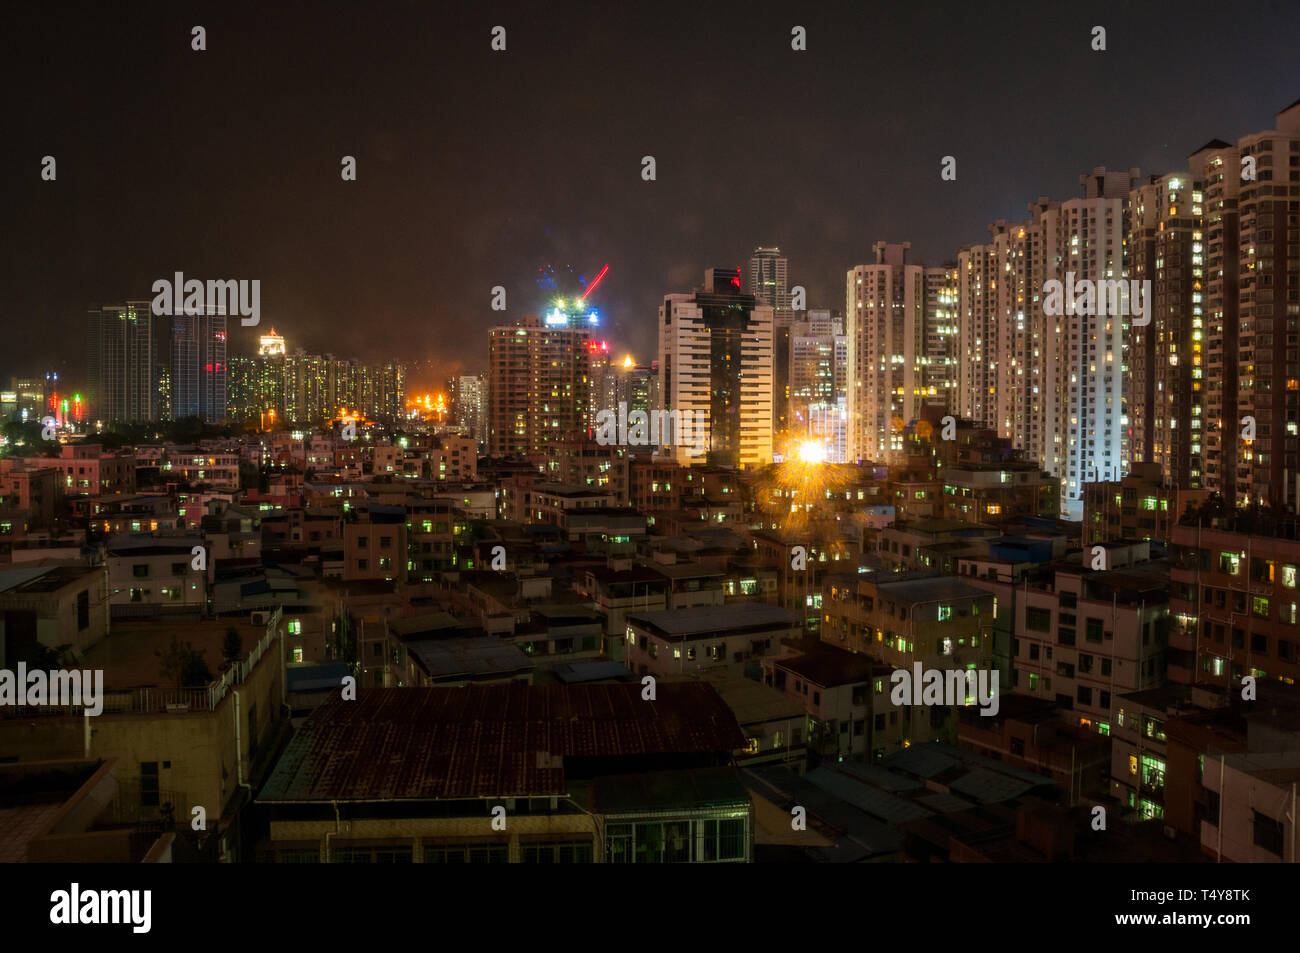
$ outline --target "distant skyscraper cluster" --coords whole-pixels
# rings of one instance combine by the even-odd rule
[[[206,422],[312,424],[336,418],[343,410],[374,420],[398,420],[405,416],[405,370],[398,363],[369,363],[322,354],[287,353],[284,338],[272,330],[259,336],[256,355],[228,355],[227,317],[222,314],[155,316],[148,300],[129,300],[124,303],[92,307],[88,312],[88,394],[90,417],[103,423],[133,423],[196,417]]]
[[[283,338],[273,331],[259,339],[259,354],[232,358],[228,418],[235,423],[257,422],[264,427],[274,423],[305,425],[336,419],[345,414],[392,422],[405,417],[405,368],[395,362],[369,363],[326,355],[310,354],[300,349],[288,354]]]

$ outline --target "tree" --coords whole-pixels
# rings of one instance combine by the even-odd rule
[[[213,680],[213,676],[204,658],[205,650],[194,650],[190,642],[181,642],[174,633],[166,650],[155,650],[155,654],[160,660],[160,668],[163,679],[174,683],[177,689],[205,687]]]
[[[17,653],[20,660],[26,661],[30,668],[46,670],[61,669],[71,664],[70,657],[71,644],[67,643],[54,647],[49,647],[37,641],[26,654],[26,658],[22,658],[22,653]]]
[[[223,671],[238,662],[242,654],[242,638],[235,626],[230,626],[226,631],[222,649],[223,665]]]

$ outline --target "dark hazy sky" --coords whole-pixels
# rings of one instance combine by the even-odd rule
[[[1204,3],[698,3],[505,4],[374,1],[348,4],[118,3],[6,5],[3,37],[4,124],[0,301],[5,309],[0,374],[83,369],[85,305],[149,294],[153,280],[180,270],[190,277],[260,279],[263,327],[274,325],[293,345],[358,357],[432,360],[438,373],[486,365],[487,327],[538,308],[537,267],[548,262],[591,277],[608,261],[612,271],[594,295],[613,348],[653,358],[656,308],[664,292],[691,290],[708,266],[740,266],[756,244],[780,244],[812,307],[842,308],[844,270],[869,259],[874,240],[911,241],[914,261],[943,262],[963,243],[984,240],[990,220],[1021,217],[1034,196],[1073,197],[1079,174],[1099,165],[1161,173],[1185,167],[1185,155],[1215,136],[1229,140],[1271,126],[1273,114],[1300,96],[1300,2]],[[491,287],[508,288],[507,315],[489,310]],[[241,351],[260,329],[231,327],[232,347]],[[957,182],[940,181],[940,158],[957,157]],[[341,156],[357,157],[357,182],[340,180]],[[57,181],[40,181],[41,156],[57,157]],[[641,181],[641,156],[656,156],[658,181]],[[490,51],[491,28],[507,27],[507,52]],[[1092,26],[1107,27],[1107,52],[1090,50]],[[791,27],[807,28],[807,52],[791,51]],[[207,52],[191,50],[192,26],[207,28]]]

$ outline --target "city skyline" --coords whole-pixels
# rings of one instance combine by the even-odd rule
[[[488,304],[493,286],[508,288],[511,320],[540,306],[535,273],[548,262],[590,280],[606,262],[612,267],[598,295],[611,341],[644,361],[654,346],[652,319],[664,292],[689,291],[702,266],[746,263],[756,245],[779,245],[790,260],[790,280],[807,288],[810,307],[836,307],[842,269],[865,262],[874,241],[910,241],[916,261],[942,263],[999,217],[1014,220],[1036,195],[1069,198],[1078,172],[1102,164],[1160,175],[1185,168],[1187,155],[1209,138],[1246,136],[1294,98],[1294,89],[1260,64],[1283,52],[1294,10],[1260,15],[1217,44],[1216,85],[1170,110],[1133,92],[1163,83],[1156,48],[1197,49],[1204,41],[1195,9],[1172,21],[1154,12],[1099,8],[1085,21],[1058,11],[1013,10],[996,22],[910,10],[890,12],[882,22],[852,10],[807,16],[808,51],[790,60],[788,16],[756,10],[728,20],[725,44],[634,11],[607,11],[597,23],[554,23],[526,9],[510,24],[508,50],[489,60],[488,23],[463,12],[433,23],[410,9],[346,27],[390,47],[385,68],[364,88],[381,105],[359,110],[359,93],[329,56],[345,15],[323,12],[319,23],[265,15],[251,32],[237,11],[212,19],[202,55],[177,42],[165,65],[177,78],[162,88],[122,71],[98,69],[92,95],[102,118],[132,104],[117,135],[180,114],[221,118],[198,126],[204,150],[185,149],[180,127],[147,156],[122,157],[89,147],[94,135],[72,140],[51,122],[65,111],[63,86],[41,77],[86,75],[107,64],[98,37],[122,30],[161,49],[192,26],[176,11],[146,7],[104,21],[94,8],[16,22],[13,34],[29,37],[13,54],[20,81],[15,136],[30,147],[5,156],[14,231],[26,239],[0,272],[0,283],[13,307],[40,319],[13,329],[4,373],[27,373],[21,359],[75,374],[82,358],[62,353],[56,343],[90,302],[146,295],[153,280],[172,273],[258,277],[265,287],[264,321],[291,329],[306,349],[379,359],[408,344],[439,364],[436,379],[486,369],[478,338],[448,332],[498,323]],[[1021,49],[1025,72],[1050,69],[1069,76],[1097,109],[1052,108],[1042,84],[1007,83],[993,111],[962,81],[991,50]],[[640,74],[620,38],[635,35],[679,61],[708,64],[686,83],[647,54],[644,78],[614,94],[575,76],[576,62]],[[934,54],[915,63],[899,49],[871,47],[871,65],[896,86],[889,96],[861,101],[853,41],[899,30],[925,37]],[[273,104],[242,118],[231,111],[250,63]],[[715,146],[702,155],[663,145],[667,132],[705,122]],[[556,73],[545,107],[519,88],[520,71]],[[572,155],[567,115],[601,132],[599,143]],[[417,38],[437,36],[443,66],[431,75],[415,52]],[[475,79],[454,104],[437,95],[439,85],[472,68]],[[761,106],[743,96],[756,54],[766,65]],[[132,242],[95,240],[112,220],[131,221]],[[1091,51],[1087,35],[1092,22],[1110,23],[1107,51]],[[939,180],[940,159],[957,158],[957,181]],[[357,159],[356,182],[339,180],[341,157]],[[657,181],[641,180],[641,158],[657,157]],[[58,179],[41,181],[41,158],[58,159]],[[437,104],[432,115],[405,108],[415,99]],[[316,51],[291,66],[277,52]],[[774,139],[753,136],[756,127],[782,130]]]
[[[1070,902],[1074,925],[1266,925],[1284,900],[1250,897],[1256,865],[1300,864],[1300,80],[1293,71],[1300,5],[998,5],[438,6],[415,1],[189,9],[147,0],[121,10],[79,1],[6,15],[12,146],[0,158],[8,234],[0,287],[10,311],[0,352],[0,855],[22,923],[131,925],[138,933],[194,934],[174,922],[208,867],[237,863],[277,883],[321,863],[361,899],[402,899],[398,864],[924,864],[928,889],[883,917],[981,916],[995,889],[934,893],[951,864],[988,863],[1039,913]]]

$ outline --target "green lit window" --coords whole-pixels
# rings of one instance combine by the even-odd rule
[[[1142,775],[1142,783],[1144,787],[1163,787],[1165,780],[1166,761],[1149,755],[1143,755],[1141,759]]]
[[[1157,803],[1142,798],[1139,803],[1139,810],[1141,814],[1145,819],[1152,820],[1162,819],[1164,815],[1163,806]]]

